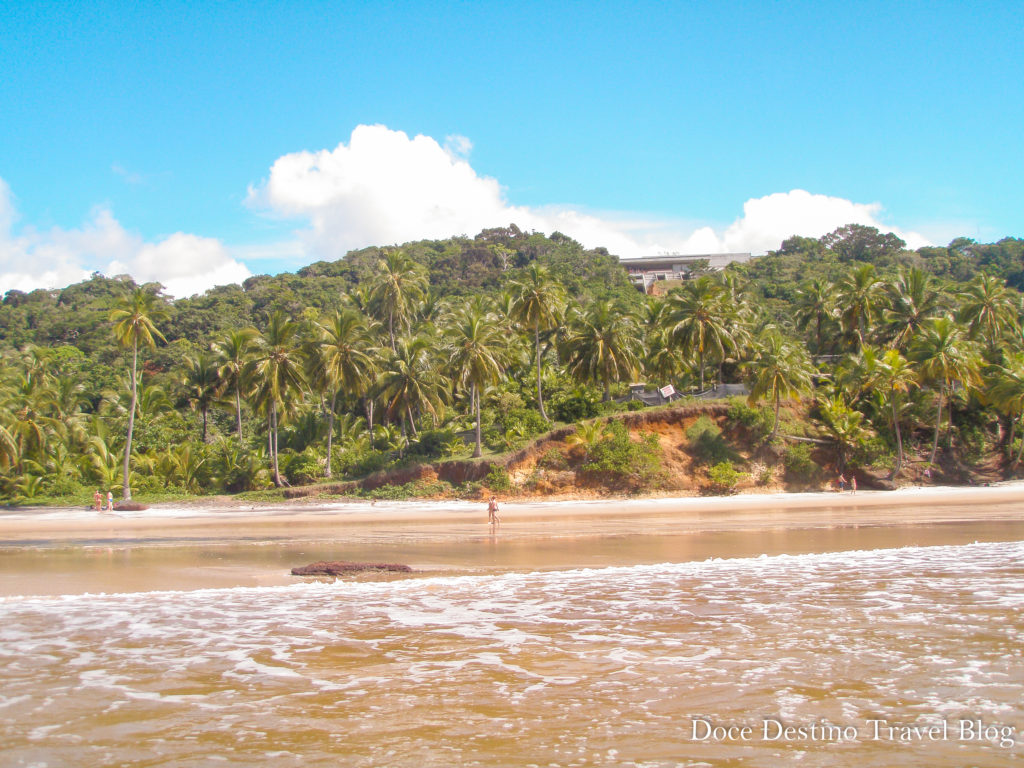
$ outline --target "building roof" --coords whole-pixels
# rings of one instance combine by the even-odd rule
[[[710,268],[720,269],[734,262],[748,262],[752,255],[748,253],[687,254],[671,254],[637,258],[620,258],[620,264],[632,271],[665,270],[678,266],[684,268],[696,261],[707,260]]]

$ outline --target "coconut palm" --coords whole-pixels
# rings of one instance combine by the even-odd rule
[[[202,443],[208,443],[208,414],[223,388],[223,383],[219,378],[217,361],[211,353],[202,351],[197,354],[187,356],[184,361],[185,369],[180,382],[184,399],[192,409],[200,411],[202,422]]]
[[[332,477],[331,460],[337,399],[340,393],[357,398],[366,392],[376,369],[373,339],[366,322],[365,316],[353,309],[346,308],[337,312],[325,322],[317,325],[318,339],[314,342],[309,360],[309,380],[314,389],[330,391],[328,413],[326,478]]]
[[[1019,294],[1006,287],[1004,280],[985,273],[976,276],[960,294],[960,304],[959,320],[966,324],[971,339],[979,339],[985,343],[989,358],[993,362],[998,361],[997,344],[1004,332],[1018,328],[1017,315],[1020,299]]]
[[[988,385],[985,389],[986,399],[1010,418],[1010,429],[1007,444],[1007,454],[1011,455],[1016,425],[1024,411],[1024,353],[1017,352],[1008,356],[1004,365],[990,367],[986,377]],[[1015,459],[1015,463],[1020,463],[1024,449],[1024,440],[1022,440],[1020,449]]]
[[[815,279],[798,290],[796,296],[797,301],[796,318],[798,328],[806,332],[809,327],[814,327],[815,350],[816,354],[822,354],[825,348],[824,343],[824,333],[835,320],[837,315],[837,310],[835,302],[836,287],[828,279]]]
[[[234,397],[236,424],[236,433],[239,440],[243,440],[242,405],[242,393],[247,384],[245,375],[250,352],[258,332],[255,328],[231,329],[211,345],[218,359],[217,375],[221,383],[222,391],[231,390]]]
[[[937,451],[944,400],[957,384],[969,388],[978,384],[980,362],[972,345],[961,328],[949,316],[930,321],[923,329],[910,350],[910,358],[916,362],[920,378],[938,387],[935,430],[930,462],[934,464]],[[951,413],[947,435],[951,435],[952,419]]]
[[[113,325],[113,333],[119,345],[132,350],[132,362],[130,372],[131,404],[128,410],[127,436],[124,448],[122,493],[125,500],[131,500],[129,471],[138,389],[138,377],[137,372],[139,345],[143,345],[151,349],[155,348],[156,340],[166,341],[155,323],[167,317],[166,310],[159,300],[155,292],[142,287],[136,287],[132,292],[120,298],[116,307],[110,313],[109,318]]]
[[[266,410],[268,422],[268,449],[275,486],[280,487],[284,484],[279,471],[278,450],[278,439],[280,419],[293,393],[301,390],[305,384],[298,341],[299,325],[285,317],[282,312],[278,311],[270,316],[266,330],[255,338],[255,355],[250,367],[256,387],[256,402]]]
[[[894,477],[901,471],[903,460],[903,445],[900,424],[901,397],[919,385],[917,376],[910,362],[896,349],[890,349],[885,352],[874,369],[869,385],[881,392],[889,403],[893,428],[897,446],[897,459],[893,473]]]
[[[623,377],[636,378],[639,374],[641,347],[641,333],[635,317],[623,304],[606,299],[599,299],[590,304],[584,311],[574,311],[564,343],[567,371],[579,381],[593,381],[603,385],[603,402],[611,401],[611,383],[621,381]]]
[[[837,286],[838,296],[839,317],[844,330],[856,340],[858,348],[864,346],[866,334],[873,324],[882,304],[884,295],[882,282],[878,279],[875,267],[870,264],[864,264],[848,273]]]
[[[752,384],[748,401],[752,404],[766,397],[773,401],[774,409],[774,421],[768,440],[774,439],[778,429],[781,399],[797,399],[812,389],[814,369],[804,346],[785,337],[777,329],[769,327],[759,336],[755,355],[748,365],[752,375]]]
[[[485,387],[499,381],[505,369],[505,352],[507,346],[503,331],[498,324],[496,317],[482,301],[476,301],[460,312],[451,315],[445,333],[450,359],[450,368],[458,384],[469,387],[471,408],[475,419],[475,445],[473,457],[479,457],[482,453],[480,399]]]
[[[401,251],[391,251],[377,262],[377,271],[373,278],[370,296],[370,306],[376,311],[378,319],[386,321],[392,351],[396,349],[396,338],[399,332],[407,330],[416,301],[423,298],[427,290],[427,281],[424,268]]]
[[[523,327],[533,332],[536,364],[536,385],[539,412],[545,421],[550,421],[545,411],[542,392],[541,359],[541,349],[540,336],[541,332],[555,328],[559,325],[565,303],[565,294],[563,288],[553,278],[547,268],[534,262],[529,265],[520,276],[510,282],[508,287],[511,297],[509,309],[511,317]]]
[[[902,270],[895,281],[884,286],[890,306],[882,313],[887,326],[886,335],[898,350],[906,350],[912,340],[920,331],[926,322],[936,316],[942,310],[943,294],[934,284],[934,279],[917,267]]]
[[[430,357],[430,352],[435,341],[424,334],[415,337],[397,340],[396,351],[385,360],[381,367],[378,383],[380,393],[384,401],[386,415],[391,419],[396,419],[400,422],[402,435],[408,437],[409,433],[416,434],[414,412],[428,412],[436,419],[443,410],[443,385],[441,377]]]
[[[871,433],[863,424],[864,418],[863,414],[851,408],[839,397],[830,397],[822,401],[819,408],[824,426],[836,442],[837,456],[837,471],[841,473],[844,469],[849,451],[864,442]]]
[[[735,310],[724,300],[725,292],[720,284],[708,276],[703,276],[671,291],[667,300],[668,308],[667,321],[673,341],[680,346],[685,355],[696,355],[700,390],[705,391],[704,368],[709,355],[723,360],[729,351],[735,347],[735,340],[730,332],[729,314]]]

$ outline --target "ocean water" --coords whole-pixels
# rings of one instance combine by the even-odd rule
[[[1024,542],[996,542],[566,570],[420,578],[376,583],[344,582],[201,590],[0,598],[0,764],[7,766],[190,766],[194,765],[343,766],[908,766],[1018,765],[1024,751]]]

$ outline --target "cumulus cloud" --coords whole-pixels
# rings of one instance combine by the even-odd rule
[[[54,228],[42,231],[30,226],[16,228],[17,214],[8,185],[0,178],[0,294],[12,289],[28,291],[38,288],[57,288],[85,279],[95,270],[108,275],[129,274],[138,282],[161,282],[171,296],[182,297],[201,292],[216,285],[239,282],[252,275],[245,265],[230,256],[220,241],[179,232],[157,242],[147,242],[140,235],[126,231],[107,208],[97,208],[79,229]]]
[[[497,179],[479,175],[467,161],[473,144],[464,136],[448,136],[443,147],[431,137],[392,130],[382,125],[360,125],[333,150],[291,153],[276,159],[265,182],[249,189],[248,203],[276,217],[305,220],[309,226],[297,234],[315,257],[336,259],[355,248],[430,238],[443,238],[513,223],[526,231],[563,232],[589,247],[604,246],[617,255],[630,257],[668,252],[711,253],[739,251],[759,253],[777,248],[783,240],[795,234],[816,238],[850,222],[895,232],[915,248],[928,243],[925,237],[888,226],[881,221],[882,207],[879,203],[862,204],[796,189],[746,201],[737,219],[724,228],[687,225],[679,221],[619,213],[586,211],[578,207],[558,206],[539,208],[509,204]]]

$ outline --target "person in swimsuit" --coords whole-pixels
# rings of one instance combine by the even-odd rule
[[[488,511],[488,522],[493,525],[501,522],[497,514],[499,508],[495,496],[492,496],[489,501],[487,509]]]

